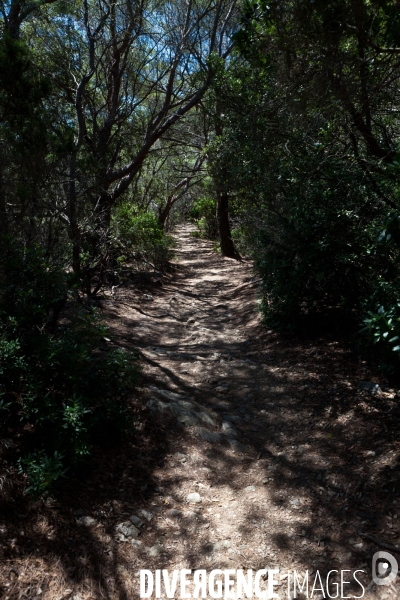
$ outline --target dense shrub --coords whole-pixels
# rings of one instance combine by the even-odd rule
[[[153,268],[159,270],[165,270],[173,255],[173,238],[165,233],[154,214],[150,212],[138,213],[137,209],[130,203],[124,203],[117,208],[113,220],[113,235],[115,245],[119,254],[118,259],[120,263],[132,263],[136,268],[143,269]]]
[[[362,330],[376,346],[381,360],[381,365],[385,370],[398,371],[398,360],[400,356],[400,257],[400,215],[395,212],[390,212],[384,222],[384,227],[379,236],[377,242],[375,252],[384,256],[384,269],[376,275],[375,279],[371,284],[371,289],[365,300],[364,307],[364,317]]]
[[[311,203],[306,206],[295,206],[286,227],[282,225],[279,238],[272,241],[262,229],[258,234],[257,255],[256,264],[263,277],[263,287],[265,294],[264,312],[267,318],[281,325],[292,327],[301,322],[303,314],[322,313],[328,308],[340,308],[346,310],[359,309],[362,301],[368,293],[371,257],[367,247],[368,228],[360,226],[356,215],[342,206],[333,206],[322,215],[319,207]]]
[[[18,249],[8,240],[3,240],[0,255],[0,397],[4,432],[6,427],[18,427],[19,421],[25,424],[25,432],[19,448],[21,471],[27,474],[29,481],[29,491],[39,495],[63,474],[70,466],[90,452],[92,444],[104,438],[118,440],[132,427],[127,410],[125,399],[134,386],[137,370],[133,355],[111,347],[105,336],[107,331],[96,312],[89,312],[72,298],[73,281],[60,266],[48,263],[38,248]]]
[[[340,308],[347,312],[360,309],[372,292],[374,280],[387,264],[387,252],[377,243],[382,226],[382,207],[373,199],[365,184],[365,178],[361,170],[352,170],[340,159],[322,157],[319,150],[294,139],[287,147],[290,152],[266,154],[264,161],[270,171],[279,172],[279,178],[267,176],[259,182],[259,188],[263,182],[265,192],[255,197],[247,191],[238,190],[235,210],[238,223],[233,233],[238,246],[245,249],[253,255],[256,267],[262,276],[264,297],[263,308],[267,321],[285,328],[297,328],[304,320],[304,316],[324,312],[328,308]]]
[[[279,192],[261,202],[256,213],[250,201],[238,203],[239,226],[233,232],[237,245],[252,254],[256,268],[262,277],[262,309],[266,323],[280,328],[299,331],[320,330],[321,323],[331,328],[333,315],[342,323],[351,321],[355,329],[361,329],[360,343],[374,342],[377,350],[371,353],[375,364],[389,373],[398,371],[398,360],[400,356],[400,263],[399,216],[393,212],[386,216],[386,207],[374,197],[374,193],[366,184],[362,171],[350,170],[338,160],[325,161],[318,177],[313,176],[312,164],[316,159],[310,148],[307,157],[291,152],[292,162],[281,160]],[[274,191],[271,184],[270,193]]]
[[[386,310],[384,306],[380,306],[377,312],[369,311],[367,315],[364,319],[365,331],[369,333],[373,338],[375,343],[379,344],[385,348],[385,350],[390,350],[396,353],[399,358],[400,356],[400,302]]]
[[[203,197],[196,200],[193,204],[190,211],[190,219],[192,223],[196,224],[198,237],[214,240],[218,238],[218,226],[216,216],[216,202],[214,198],[207,197]]]

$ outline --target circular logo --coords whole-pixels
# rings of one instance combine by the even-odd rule
[[[394,581],[397,575],[398,571],[398,564],[396,558],[387,552],[381,551],[374,554],[373,558],[372,569],[372,574],[373,580],[376,585],[388,585]]]

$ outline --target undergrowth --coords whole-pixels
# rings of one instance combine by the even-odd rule
[[[50,488],[60,478],[66,476],[70,467],[90,454],[94,444],[116,443],[135,430],[127,401],[134,387],[138,372],[135,353],[114,348],[107,337],[107,329],[95,309],[88,310],[78,302],[73,277],[59,265],[49,263],[38,248],[20,249],[4,238],[1,243],[0,274],[0,433],[5,438],[11,431],[21,431],[17,444],[16,458],[20,472],[27,476],[28,484],[27,491],[37,496]]]

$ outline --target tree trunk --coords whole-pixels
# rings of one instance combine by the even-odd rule
[[[229,207],[229,198],[227,192],[217,189],[217,218],[221,249],[222,255],[231,258],[238,258],[238,255],[235,250],[231,235],[229,220],[228,205]]]
[[[167,202],[166,206],[161,210],[159,211],[159,215],[158,219],[159,223],[163,230],[164,229],[165,229],[166,224],[172,205]]]

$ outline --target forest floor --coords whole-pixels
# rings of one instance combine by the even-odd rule
[[[303,576],[309,571],[309,596],[317,576],[313,598],[324,598],[316,572],[325,583],[329,570],[346,570],[343,597],[362,596],[362,590],[350,573],[360,568],[358,575],[370,598],[400,598],[399,577],[389,586],[371,585],[373,553],[386,549],[360,532],[393,546],[400,542],[399,410],[397,393],[372,374],[346,341],[332,334],[302,340],[274,332],[262,326],[257,302],[258,286],[250,261],[225,259],[212,251],[212,243],[192,237],[190,225],[176,229],[177,248],[173,271],[165,277],[154,276],[140,285],[123,285],[103,300],[103,310],[110,326],[110,344],[140,350],[142,369],[137,396],[132,400],[137,429],[132,441],[105,454],[98,451],[80,473],[64,482],[61,494],[36,502],[17,494],[0,517],[1,552],[0,593],[3,599],[32,598],[88,600],[139,598],[139,569],[207,569],[279,569],[275,591],[282,600],[288,597],[287,583],[294,570]],[[380,383],[383,391],[378,397],[359,389],[359,381]]]

